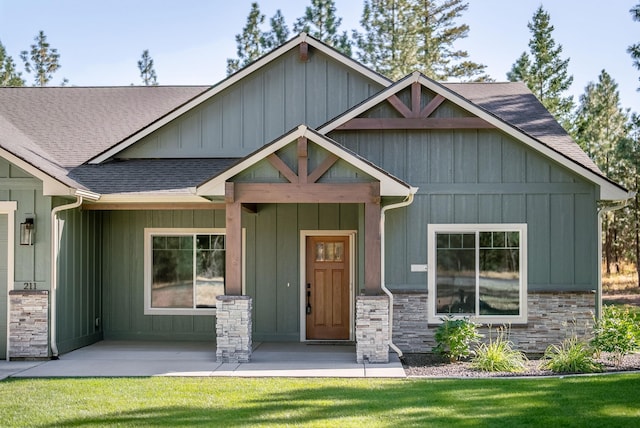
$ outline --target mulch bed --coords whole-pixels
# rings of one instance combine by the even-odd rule
[[[469,361],[463,361],[450,363],[437,354],[427,353],[421,354],[405,354],[402,360],[406,375],[412,377],[453,378],[476,378],[499,377],[530,376],[547,376],[558,375],[548,370],[540,369],[541,360],[537,359],[531,359],[527,364],[526,371],[517,373],[499,372],[486,372],[474,370]],[[600,358],[596,360],[604,365],[603,373],[630,371],[640,371],[640,353],[637,353],[625,356],[621,366],[615,366],[614,362],[607,358],[609,355],[603,354]]]

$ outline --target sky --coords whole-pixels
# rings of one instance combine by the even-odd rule
[[[0,0],[0,41],[21,69],[20,51],[29,49],[39,31],[44,31],[51,46],[59,51],[61,68],[54,74],[53,84],[60,84],[65,77],[74,86],[115,86],[141,83],[137,62],[145,49],[150,50],[160,85],[213,85],[226,77],[226,59],[236,57],[235,35],[241,32],[250,10],[252,0]],[[569,92],[576,102],[588,83],[596,80],[604,68],[619,85],[621,106],[640,113],[640,70],[635,69],[626,50],[629,45],[640,42],[640,22],[633,21],[629,11],[639,0],[468,0],[469,8],[458,21],[470,25],[469,37],[459,41],[455,47],[467,50],[472,60],[486,65],[488,74],[497,81],[505,81],[507,72],[522,52],[527,51],[531,34],[527,24],[540,4],[550,14],[554,40],[563,47],[563,58],[570,57],[569,72],[575,79]],[[281,9],[291,31],[295,19],[303,15],[304,9],[311,2],[303,0],[258,0],[262,12],[269,18]],[[359,29],[363,0],[335,0],[338,15],[342,18],[341,30]],[[31,77],[23,74],[31,85]]]

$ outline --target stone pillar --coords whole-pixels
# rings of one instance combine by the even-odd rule
[[[357,296],[356,303],[356,359],[358,363],[368,362],[371,363],[389,363],[389,300],[387,296]]]
[[[49,296],[47,290],[10,290],[9,294],[10,299],[9,313],[9,359],[45,359],[49,357],[49,342],[48,338],[49,332]]]
[[[236,363],[249,362],[251,358],[252,346],[252,298],[248,296],[233,296],[225,295],[217,297],[216,324],[216,356],[218,362],[227,363],[232,362]]]

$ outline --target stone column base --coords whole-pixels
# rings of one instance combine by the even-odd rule
[[[371,363],[389,363],[389,300],[387,296],[357,296],[356,303],[356,358],[358,363],[368,362]]]
[[[217,296],[216,324],[216,357],[218,362],[225,363],[242,363],[249,362],[251,358],[252,346],[252,298],[248,296]]]
[[[48,290],[12,290],[8,292],[10,297],[9,308],[9,359],[47,359],[49,355],[49,297]]]

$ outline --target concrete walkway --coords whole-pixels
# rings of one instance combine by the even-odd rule
[[[103,341],[63,355],[57,360],[28,362],[16,361],[0,361],[0,380],[7,377],[22,378],[59,377],[136,377],[159,376],[296,377],[391,377],[402,378],[406,376],[397,355],[391,352],[389,364],[356,364],[355,345],[328,345],[297,343],[255,343],[251,363],[216,363],[215,345],[211,343],[193,342],[151,342]]]

